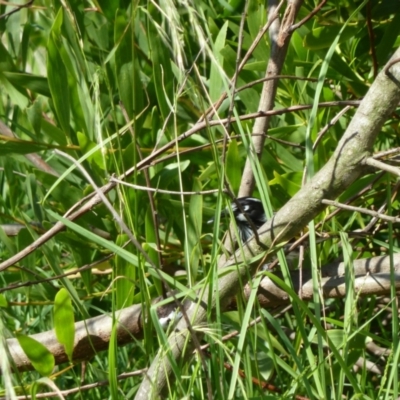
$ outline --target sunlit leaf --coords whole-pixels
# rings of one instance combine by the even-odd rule
[[[57,339],[64,347],[70,361],[72,361],[72,357],[74,346],[75,333],[74,316],[74,311],[72,306],[71,297],[66,289],[62,288],[57,294],[55,299],[54,306],[54,326],[57,338]]]
[[[54,368],[55,362],[53,354],[42,344],[31,337],[26,335],[18,334],[16,337],[21,347],[31,362],[36,371],[37,371],[43,376],[49,376],[52,372]]]

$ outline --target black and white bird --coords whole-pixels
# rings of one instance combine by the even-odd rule
[[[237,226],[240,238],[244,244],[250,237],[254,235],[254,231],[261,227],[267,220],[267,218],[261,201],[258,199],[250,197],[241,197],[232,202],[231,207]],[[221,216],[229,216],[229,209],[227,208],[222,211]]]

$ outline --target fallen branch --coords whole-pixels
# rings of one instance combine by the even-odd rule
[[[76,331],[73,358],[76,362],[90,359],[97,353],[108,349],[112,331],[112,317],[108,315],[101,315],[75,324]],[[355,289],[359,296],[377,295],[385,295],[390,293],[391,284],[390,277],[390,256],[384,256],[368,259],[354,260]],[[143,337],[143,320],[141,305],[134,305],[117,312],[118,323],[117,334],[118,345],[125,345]],[[321,288],[325,299],[332,298],[344,297],[346,291],[344,279],[345,269],[344,263],[332,263],[322,268],[321,273],[322,277]],[[267,308],[288,304],[290,300],[285,291],[268,278],[264,278],[260,284],[258,299],[261,306]],[[58,342],[54,330],[43,332],[30,336],[40,342],[54,355],[56,365],[69,361],[62,345]],[[21,348],[17,339],[7,339],[7,346],[12,360],[11,364],[20,371],[33,370],[30,361]],[[303,301],[312,301],[312,281],[310,271],[303,271],[302,281],[298,270],[290,272],[294,289],[297,293],[301,287]],[[157,313],[161,324],[165,325],[176,308],[173,301],[167,305],[157,308]],[[400,253],[393,256],[395,273],[395,288],[400,289]],[[250,294],[250,289],[247,285],[244,290],[247,299]]]

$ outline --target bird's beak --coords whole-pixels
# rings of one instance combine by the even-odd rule
[[[226,208],[221,211],[220,216],[222,218],[228,216],[229,214],[228,210]],[[207,224],[211,224],[211,223],[215,222],[215,218],[214,217],[210,219],[207,222]]]

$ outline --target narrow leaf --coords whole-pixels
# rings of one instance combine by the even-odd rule
[[[57,294],[55,298],[54,311],[54,324],[56,335],[58,340],[64,347],[67,355],[70,361],[72,361],[72,355],[73,351],[75,334],[74,315],[71,299],[69,294],[66,289],[62,288]]]

